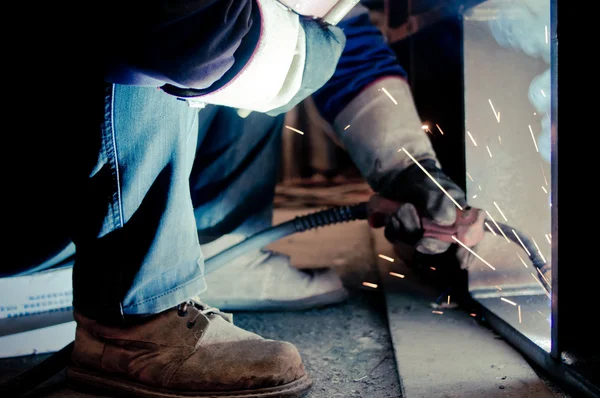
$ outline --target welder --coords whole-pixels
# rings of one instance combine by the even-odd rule
[[[383,196],[403,202],[396,228],[408,234],[419,228],[417,212],[443,226],[455,223],[456,205],[418,166],[411,156],[462,206],[466,205],[465,193],[443,173],[414,105],[406,75],[378,28],[371,23],[368,9],[360,4],[327,16],[337,1],[215,0],[105,2],[97,15],[104,29],[99,36],[103,76],[94,84],[75,83],[47,91],[45,107],[52,106],[53,91],[68,92],[77,109],[99,118],[75,126],[67,117],[48,138],[37,141],[39,147],[69,140],[74,150],[58,152],[42,147],[43,166],[35,171],[36,191],[48,194],[27,210],[37,235],[47,237],[42,245],[32,238],[20,256],[20,268],[58,265],[73,256],[73,302],[77,331],[68,378],[71,385],[95,391],[140,397],[181,396],[262,397],[303,395],[312,383],[293,344],[265,339],[234,326],[230,315],[222,310],[293,310],[334,304],[343,301],[348,293],[334,271],[302,271],[291,266],[288,256],[264,250],[245,255],[205,277],[204,259],[270,225],[284,114],[311,94],[323,118],[333,125],[336,137],[373,189]],[[416,243],[416,250],[428,254],[445,252],[451,243],[424,237]],[[71,68],[85,70],[85,62]]]

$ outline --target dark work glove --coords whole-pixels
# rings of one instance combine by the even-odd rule
[[[417,164],[413,164],[387,181],[380,192],[383,196],[396,201],[405,203],[391,220],[385,230],[385,235],[388,240],[393,243],[400,241],[414,245],[417,251],[426,254],[437,254],[445,252],[451,244],[432,238],[422,238],[420,218],[428,218],[443,226],[451,225],[455,222],[457,206],[431,179]],[[436,161],[428,159],[420,161],[420,165],[432,176],[461,207],[466,207],[465,193],[440,169],[436,165]]]

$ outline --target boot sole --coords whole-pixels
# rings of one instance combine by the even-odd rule
[[[326,293],[319,295],[297,300],[284,301],[284,300],[221,300],[209,297],[205,300],[211,303],[211,305],[224,311],[298,311],[325,307],[346,301],[349,296],[348,292],[345,288],[335,291]]]
[[[94,394],[105,393],[112,396],[125,397],[164,398],[206,398],[210,397],[219,398],[300,398],[312,387],[312,381],[307,374],[289,384],[267,388],[251,390],[225,391],[177,391],[158,388],[116,377],[112,375],[99,373],[76,367],[68,367],[67,372],[67,382],[70,387],[80,391]]]

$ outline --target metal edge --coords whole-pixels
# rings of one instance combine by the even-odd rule
[[[596,385],[590,380],[586,378],[569,366],[565,364],[559,359],[554,358],[550,353],[544,350],[480,303],[472,299],[472,305],[477,308],[483,316],[483,322],[489,324],[490,327],[498,333],[510,344],[520,352],[525,357],[546,371],[551,378],[567,390],[577,393],[577,397],[585,397],[596,398],[600,397],[600,387]]]

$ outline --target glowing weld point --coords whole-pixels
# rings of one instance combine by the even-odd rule
[[[498,204],[494,201],[493,203],[500,213],[506,222],[507,221],[508,221],[501,209],[499,208]]]
[[[514,302],[503,297],[501,297],[501,300],[506,302],[514,306],[518,305]]]
[[[496,285],[493,287],[495,287],[500,291],[503,289]]]
[[[487,150],[489,154],[490,158],[492,158],[492,154],[489,148],[490,147],[486,145]]]
[[[440,315],[444,313],[442,311],[438,311],[434,310],[431,312],[435,314],[440,314]]]
[[[490,231],[491,232],[492,232],[494,236],[497,236],[497,234],[490,226],[487,222],[484,223],[486,226]]]
[[[519,304],[518,309],[519,324],[520,323],[522,323],[521,308]]]
[[[475,147],[476,145],[477,147],[477,144],[475,140],[470,132],[471,131],[467,131],[468,136],[469,136],[472,141]]]
[[[422,125],[422,129],[424,130],[428,130],[429,128],[429,126],[427,125]]]
[[[544,186],[541,187],[543,191],[547,194],[548,194],[548,192]]]
[[[527,264],[526,263],[521,257],[519,254],[520,253],[516,253],[518,257],[526,269],[527,268],[528,268]]]
[[[549,236],[549,234],[545,234],[545,236],[549,244],[551,244],[551,240]]]
[[[471,175],[467,172],[466,175],[467,173],[468,178],[472,181],[474,181]]]
[[[381,258],[386,260],[390,262],[394,262],[394,259],[390,257],[380,254],[378,256]]]
[[[508,238],[504,232],[500,227],[498,224],[488,211],[486,209],[486,213],[488,216],[492,221],[504,237],[505,237],[506,241],[510,243],[510,239]]]
[[[398,103],[392,96],[385,88],[382,88],[382,89],[386,95],[390,98],[395,105],[398,105]]]
[[[496,268],[494,267],[485,260],[471,249],[458,239],[454,236],[452,236],[452,239],[458,243],[468,251],[476,257],[493,270],[496,270]]]
[[[551,298],[550,294],[544,286],[540,281],[539,278],[536,277],[534,273],[531,273],[532,276],[537,283],[541,286],[548,298]]]
[[[531,257],[531,254],[527,248],[523,243],[521,239],[518,235],[514,229],[512,229],[513,234],[515,235],[522,246],[528,255],[529,256]]]
[[[422,166],[405,148],[401,148],[401,150],[405,152],[418,166],[442,191],[449,198],[450,198],[453,203],[461,210],[463,210],[462,206],[460,206],[456,200],[440,185],[426,169],[422,167]]]
[[[442,135],[444,135],[444,132],[443,131],[437,123],[436,126]]]
[[[546,97],[546,95],[544,91],[545,90],[540,90],[542,95],[545,97]]]
[[[401,274],[393,272],[389,272],[390,275],[393,276],[400,278],[405,278],[405,276]]]
[[[350,129],[350,125],[347,125],[344,129],[344,131],[348,129],[349,127]]]
[[[295,132],[296,132],[301,135],[304,135],[304,132],[301,131],[292,127],[286,125],[285,127]]]
[[[545,26],[545,43],[548,44],[549,42],[548,26],[546,24]]]
[[[373,283],[367,282],[363,282],[362,285],[368,287],[370,287],[375,289],[379,286],[378,285]]]
[[[528,125],[530,133],[531,133],[532,139],[533,140],[536,151],[539,153],[539,151],[535,138],[534,134],[532,130],[531,125]]]

